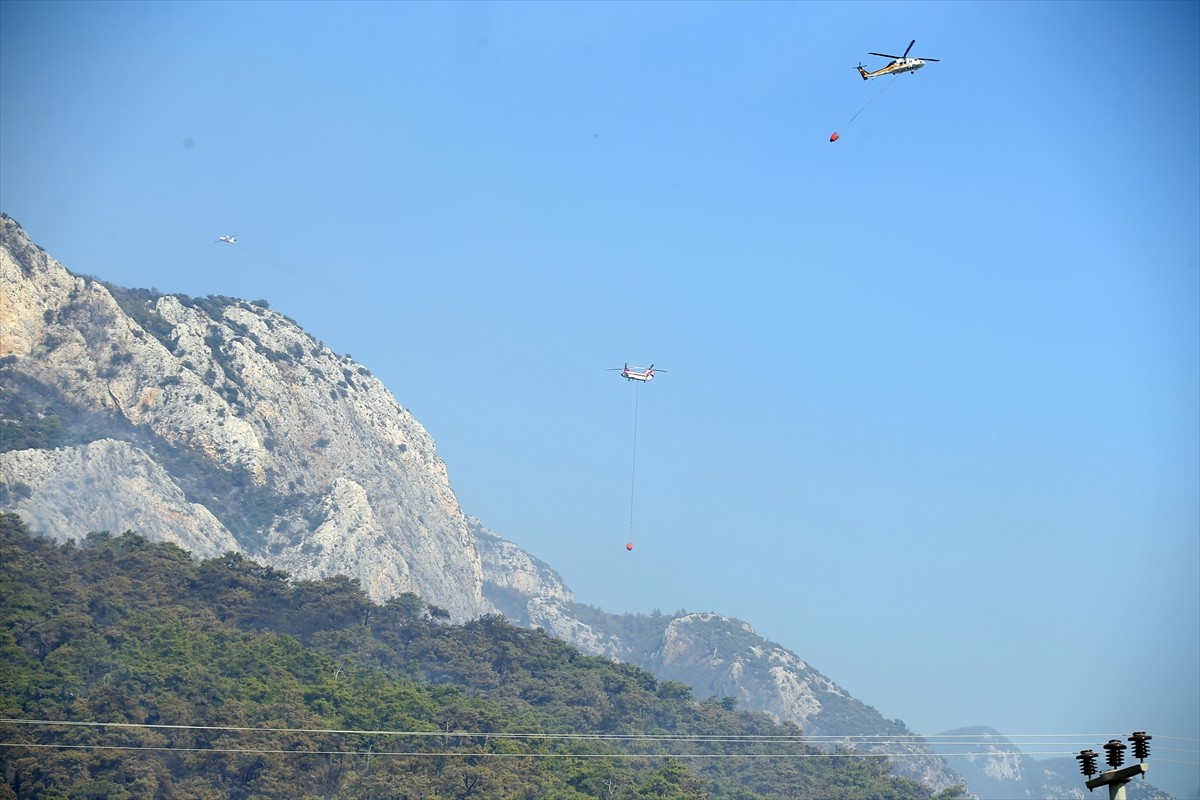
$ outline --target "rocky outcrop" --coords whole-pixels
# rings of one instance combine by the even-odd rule
[[[477,519],[468,518],[469,529],[474,537],[482,560],[485,580],[485,591],[499,598],[507,596],[525,601],[536,599],[570,603],[574,602],[574,596],[563,582],[560,575],[548,565],[487,529]]]
[[[61,441],[0,449],[0,507],[20,513],[34,531],[60,539],[85,537],[90,531],[132,529],[150,538],[174,542],[201,557],[236,551],[306,579],[342,574],[355,577],[375,601],[412,591],[460,621],[499,611],[520,624],[542,628],[587,653],[625,660],[693,686],[700,697],[733,697],[745,709],[760,710],[823,737],[909,733],[853,698],[789,651],[759,637],[748,625],[714,614],[614,616],[578,603],[555,570],[463,514],[431,436],[365,367],[334,353],[264,302],[221,297],[194,298],[116,287],[70,272],[34,245],[12,219],[0,218],[0,412],[0,423],[28,434],[49,419],[62,425]],[[939,788],[957,783],[957,778],[918,744],[897,769]]]
[[[837,686],[813,670],[795,655],[760,638],[748,624],[711,613],[685,615],[671,620],[664,631],[661,646],[654,658],[655,670],[693,684],[702,695],[736,698],[740,706],[768,712],[779,719],[793,722],[813,734],[823,733],[817,721],[823,707],[819,696],[847,697]]]
[[[745,622],[711,613],[692,613],[670,619],[663,630],[659,648],[638,662],[663,678],[679,680],[693,686],[699,697],[727,697],[735,699],[739,708],[763,712],[782,722],[792,722],[827,747],[841,746],[867,753],[904,753],[893,761],[893,771],[939,790],[961,784],[959,777],[901,722],[885,719],[878,711],[851,697],[846,691],[785,648],[761,637]]]
[[[516,623],[543,629],[548,633],[571,644],[587,654],[621,659],[626,650],[619,636],[579,619],[575,611],[574,597],[555,570],[482,526],[477,520],[471,519],[470,523],[483,561],[485,595],[499,610]]]
[[[201,557],[215,557],[240,550],[237,542],[217,519],[203,506],[189,502],[167,473],[144,452],[124,442],[105,439],[81,446],[48,450],[25,450],[0,453],[0,487],[4,487],[3,507],[21,515],[33,532],[61,541],[81,538],[93,530],[117,533],[132,529],[151,539],[170,542]]]
[[[462,621],[494,610],[483,596],[482,562],[431,436],[365,368],[317,343],[293,322],[265,306],[226,298],[192,298],[121,291],[73,274],[32,244],[12,219],[0,219],[0,357],[9,374],[56,392],[60,413],[87,414],[90,421],[187,454],[269,507],[256,524],[234,524],[226,496],[192,496],[226,527],[225,542],[254,557],[307,576],[346,574],[358,577],[378,601],[406,591],[418,593]],[[105,523],[104,527],[137,528],[150,536],[168,525],[152,525],[146,516]],[[45,511],[43,518],[61,526],[57,536],[79,535],[87,531]],[[12,480],[28,484],[30,479],[12,472]]]

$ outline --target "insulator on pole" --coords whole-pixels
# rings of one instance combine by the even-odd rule
[[[1109,766],[1115,769],[1121,766],[1124,760],[1124,752],[1126,745],[1119,740],[1113,739],[1104,745],[1104,749],[1107,751],[1106,762]]]
[[[1148,758],[1149,752],[1148,742],[1153,737],[1142,731],[1136,731],[1129,737],[1129,741],[1133,744],[1132,752],[1134,758],[1141,762]]]
[[[1097,768],[1096,764],[1097,754],[1092,750],[1088,749],[1080,752],[1075,758],[1081,762],[1080,765],[1081,773],[1089,778],[1097,772]]]

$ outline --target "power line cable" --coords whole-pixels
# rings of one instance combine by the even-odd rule
[[[717,753],[650,752],[577,752],[545,753],[541,752],[503,753],[479,750],[447,750],[401,751],[366,749],[343,750],[303,748],[291,749],[252,747],[192,747],[177,745],[132,745],[0,742],[0,747],[16,749],[57,749],[216,753],[299,755],[385,756],[404,757],[503,758],[649,759],[660,758],[691,759],[879,759],[924,758],[941,754],[924,752],[891,753],[859,752]],[[1200,762],[1156,758],[1155,763],[1171,764],[1185,766],[1198,766]],[[995,753],[980,752],[953,754],[966,757],[984,757]],[[1065,751],[1053,755],[1070,756],[1073,752]]]
[[[741,741],[795,741],[837,743],[849,742],[868,743],[919,743],[939,740],[994,743],[998,737],[1010,741],[1028,739],[1046,739],[1088,741],[1112,735],[1111,732],[1097,733],[1031,734],[937,734],[933,735],[903,734],[810,735],[802,732],[791,734],[627,734],[508,731],[360,729],[238,726],[183,723],[139,723],[135,722],[20,718],[0,718],[0,724],[72,727],[106,727],[164,729],[185,729],[232,732],[277,733],[315,733],[373,735],[566,739],[627,739]],[[1200,744],[1200,739],[1157,734],[1155,740],[1190,742]]]
[[[639,743],[734,745],[775,745],[876,746],[874,750],[798,753],[673,753],[679,757],[700,758],[740,757],[751,758],[825,757],[846,758],[983,757],[996,754],[994,737],[970,734],[923,737],[916,735],[896,735],[816,736],[760,734],[729,735],[685,734],[625,734],[468,731],[300,728],[269,728],[245,726],[18,719],[6,717],[0,724],[30,727],[99,728],[157,730],[185,730],[238,734],[289,735],[304,734],[379,736],[439,739],[515,739],[574,742]],[[0,742],[4,747],[35,747],[133,749],[169,749],[266,753],[297,753],[309,751],[262,748],[199,748],[121,745]],[[1028,739],[1024,746],[1062,747],[1089,743],[1109,734],[1019,734],[1005,739]],[[392,755],[501,755],[469,751],[441,749],[433,751],[394,751]],[[591,753],[587,757],[658,757],[672,753]],[[1071,756],[1076,751],[1056,749],[1020,753],[1030,757]],[[548,754],[528,753],[504,755],[536,757],[581,757],[586,754]],[[1200,755],[1199,751],[1177,748],[1159,748],[1160,752]],[[1198,762],[1157,758],[1156,762],[1196,766]],[[1159,740],[1196,743],[1200,740],[1160,735]],[[380,751],[330,750],[313,753],[363,753]],[[901,752],[897,746],[934,745]],[[947,745],[957,748],[954,752],[942,752]],[[945,740],[931,743],[925,738]]]

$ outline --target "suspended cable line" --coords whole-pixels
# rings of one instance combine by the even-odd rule
[[[894,75],[891,81],[885,82],[883,87],[874,95],[870,98],[864,106],[851,117],[846,126],[848,126],[872,103],[891,86],[895,83],[896,78],[900,76]]]
[[[635,383],[635,396],[633,438],[633,448],[631,477],[629,526],[626,550],[631,552],[634,548],[633,533],[636,489],[638,418],[640,391],[640,384],[652,380],[656,372],[654,364],[644,369],[637,367],[631,367],[627,361],[623,368],[610,368],[610,371],[619,371],[622,377]],[[659,373],[667,370],[658,370]]]
[[[883,87],[870,98],[848,121],[845,127],[848,128],[861,113],[891,86],[895,83],[900,74],[892,75],[892,80],[884,82]],[[838,133],[834,132],[829,140],[832,142],[837,141],[840,137]]]
[[[635,402],[633,432],[633,448],[631,478],[629,526],[626,548],[632,551],[634,544],[633,533],[636,480],[637,451],[638,418],[640,391],[640,383],[635,381]]]

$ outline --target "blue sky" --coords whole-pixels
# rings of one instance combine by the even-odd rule
[[[6,3],[0,5],[0,206],[67,267],[127,286],[262,299],[372,370],[435,436],[464,510],[558,569],[581,601],[612,611],[713,610],[742,618],[884,713],[926,734],[981,723],[1011,735],[1087,733],[1083,747],[1138,729],[1192,740],[1155,756],[1151,779],[1187,794],[1200,785],[1200,339],[1200,6],[1196,3]],[[914,75],[863,82],[852,67],[885,63],[867,51],[899,53],[915,38],[913,54],[942,59]],[[605,369],[653,362],[669,372],[640,389]],[[632,554],[628,552],[635,391],[639,412]],[[239,234],[238,246],[214,245],[216,234]]]

